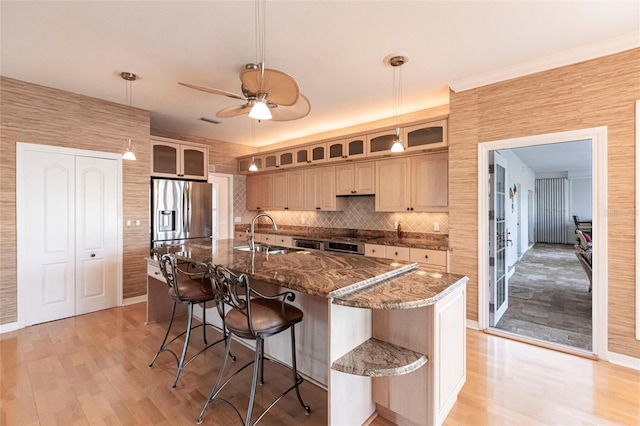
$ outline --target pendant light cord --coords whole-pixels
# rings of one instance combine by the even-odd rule
[[[256,61],[261,70],[262,77],[264,77],[265,50],[266,30],[266,4],[265,0],[255,0],[255,8],[256,12],[255,15],[256,37]]]

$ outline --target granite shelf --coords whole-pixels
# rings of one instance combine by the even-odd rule
[[[422,367],[427,361],[426,356],[417,352],[374,338],[371,338],[335,361],[331,367],[332,369],[349,374],[372,377],[381,377],[398,376],[410,373]]]

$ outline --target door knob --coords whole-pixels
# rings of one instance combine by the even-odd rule
[[[92,253],[91,256],[93,258],[97,255],[94,253]]]

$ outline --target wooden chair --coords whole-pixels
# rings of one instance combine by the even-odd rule
[[[295,300],[295,294],[289,290],[271,297],[264,295],[251,288],[247,274],[236,275],[221,266],[211,266],[210,277],[214,292],[218,292],[221,301],[218,305],[219,312],[225,323],[229,333],[243,339],[255,341],[255,355],[254,359],[238,369],[222,384],[222,377],[229,357],[232,339],[227,340],[225,357],[214,386],[197,420],[198,424],[202,423],[204,414],[210,402],[217,400],[229,404],[236,412],[245,426],[255,424],[286,394],[295,389],[298,399],[306,414],[310,414],[310,407],[304,404],[298,386],[304,381],[297,371],[294,325],[303,320],[303,311],[285,301]],[[260,384],[264,384],[264,339],[290,329],[292,367],[284,366],[291,369],[292,377],[292,385],[279,396],[251,423],[252,414],[258,377],[260,371]],[[218,397],[219,394],[236,375],[253,363],[253,372],[249,402],[245,419],[241,415],[237,408],[227,400]],[[231,308],[225,314],[225,305]]]
[[[585,256],[586,252],[577,246],[576,249],[575,253],[588,277],[589,281],[589,286],[588,291],[591,292],[592,290],[592,268]]]

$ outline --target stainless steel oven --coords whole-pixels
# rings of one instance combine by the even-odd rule
[[[328,251],[364,255],[365,251],[364,243],[354,242],[329,241],[325,243],[325,250]]]
[[[324,246],[323,241],[318,240],[304,239],[293,239],[293,246],[296,247],[312,249],[319,250],[324,250]]]

